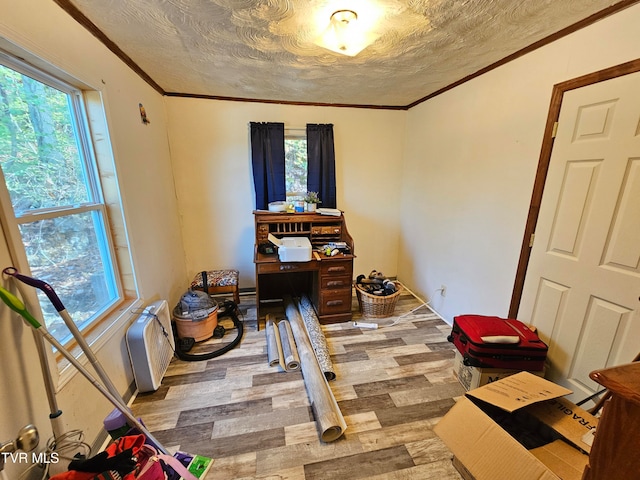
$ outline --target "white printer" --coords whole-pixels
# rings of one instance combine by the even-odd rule
[[[282,262],[303,262],[310,261],[312,257],[312,249],[310,241],[308,237],[286,237],[279,239],[269,233],[268,240],[278,247],[279,260]]]

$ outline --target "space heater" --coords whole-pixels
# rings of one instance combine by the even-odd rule
[[[139,392],[147,392],[157,390],[174,354],[175,344],[172,332],[170,312],[166,300],[160,300],[149,305],[137,318],[127,331],[126,340],[135,380]]]

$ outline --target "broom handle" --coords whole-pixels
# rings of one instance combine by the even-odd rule
[[[87,371],[46,329],[42,326],[36,330],[48,341],[57,348],[70,363],[101,393],[126,417],[130,426],[134,427],[144,434],[163,454],[170,454],[147,429],[131,412],[127,406],[119,396],[114,396]]]
[[[62,412],[59,408],[55,394],[55,386],[51,374],[47,360],[47,353],[45,347],[44,339],[33,329],[31,329],[36,347],[39,359],[44,382],[45,384],[45,388],[50,410],[49,417],[52,428],[53,435],[56,440],[62,437],[63,432],[62,419]]]
[[[114,396],[87,371],[68,350],[55,339],[26,309],[24,304],[14,295],[0,286],[0,297],[7,306],[22,316],[41,336],[52,344],[87,380],[131,422],[130,425],[136,428],[146,436],[162,453],[169,454],[169,452],[159,443],[139,420],[134,417],[128,408],[118,396]]]
[[[68,312],[63,303],[51,285],[44,281],[20,273],[13,267],[8,267],[3,270],[4,274],[9,275],[26,284],[39,289],[44,292],[70,331],[80,347],[85,354],[104,385],[109,391],[113,395],[121,398],[121,395],[105,371]]]

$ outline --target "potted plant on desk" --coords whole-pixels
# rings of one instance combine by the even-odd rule
[[[304,200],[306,204],[306,210],[309,212],[315,212],[317,207],[317,204],[321,203],[321,201],[317,192],[308,191],[305,196]]]

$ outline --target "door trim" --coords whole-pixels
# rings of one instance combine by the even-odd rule
[[[553,87],[547,119],[529,208],[512,295],[508,314],[509,318],[516,318],[521,300],[531,252],[531,244],[530,240],[535,231],[552,151],[554,139],[554,128],[559,116],[563,97],[565,92],[640,71],[640,58],[632,61],[559,83]]]

